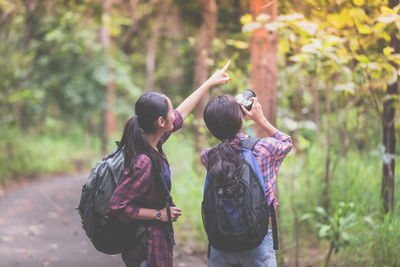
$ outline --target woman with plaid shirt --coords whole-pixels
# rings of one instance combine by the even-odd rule
[[[135,104],[135,116],[129,119],[125,125],[121,141],[117,150],[125,150],[126,169],[110,200],[110,207],[111,213],[124,223],[129,223],[135,220],[142,220],[146,227],[146,235],[145,246],[140,242],[135,243],[133,247],[122,253],[122,258],[126,266],[146,266],[169,267],[173,266],[172,256],[174,243],[172,233],[169,228],[164,185],[160,179],[165,179],[165,183],[169,192],[171,188],[170,170],[167,158],[162,149],[163,144],[173,132],[181,128],[184,120],[211,86],[228,82],[230,78],[225,72],[231,62],[228,62],[222,69],[218,70],[204,83],[186,99],[174,110],[170,100],[163,94],[152,92],[142,95]],[[181,214],[181,210],[172,203],[170,210],[171,221],[175,222]]]
[[[250,111],[236,102],[235,98],[229,95],[219,95],[210,100],[204,111],[204,119],[207,126],[211,133],[222,142],[212,148],[205,148],[201,153],[201,160],[208,172],[213,177],[218,177],[217,182],[224,185],[224,193],[231,194],[235,191],[238,175],[241,170],[242,162],[239,148],[242,141],[249,137],[241,133],[244,115],[251,119],[265,131],[268,136],[264,138],[260,138],[251,151],[260,168],[261,174],[265,184],[267,204],[269,205],[273,204],[275,208],[279,205],[275,196],[276,176],[279,169],[285,157],[290,151],[292,147],[292,140],[290,136],[278,131],[275,127],[271,125],[262,112],[261,106],[256,98],[251,98],[253,105]],[[240,266],[245,267],[249,266],[254,267],[272,267],[276,266],[276,259],[273,247],[272,232],[270,228],[268,232],[259,246],[251,250],[240,252],[225,252],[219,251],[211,246],[207,263],[207,267],[223,267]]]

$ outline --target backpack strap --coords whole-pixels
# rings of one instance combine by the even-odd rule
[[[174,232],[173,228],[172,223],[170,208],[172,200],[172,196],[171,196],[165,181],[163,174],[160,174],[159,176],[162,181],[163,187],[166,193],[166,208],[168,220],[168,233],[170,241],[173,247],[175,245]]]
[[[251,137],[249,137],[243,140],[241,140],[242,146],[242,147],[251,151],[255,145],[259,140],[259,138]]]
[[[272,225],[271,224],[273,239],[273,249],[275,250],[279,250],[278,235],[277,226],[276,213],[274,205],[273,200],[269,206],[269,212],[271,217],[271,221]],[[242,147],[251,151],[259,140],[259,138],[249,137],[243,140],[242,141]]]
[[[278,237],[277,224],[275,208],[273,202],[272,202],[269,207],[270,214],[271,218],[272,225],[271,226],[272,230],[273,242],[273,249],[275,250],[279,250]]]

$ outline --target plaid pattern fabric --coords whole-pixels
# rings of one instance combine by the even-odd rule
[[[139,213],[140,208],[161,209],[165,207],[166,196],[163,186],[156,174],[151,167],[152,165],[151,159],[146,155],[143,154],[138,156],[131,173],[128,168],[124,171],[124,176],[120,181],[113,194],[110,201],[110,212],[114,215],[121,221],[125,223],[129,223],[133,221]],[[122,254],[123,262],[128,266],[138,266],[142,260],[147,260],[147,266],[168,267],[173,266],[172,256],[173,248],[169,241],[168,234],[167,223],[154,220],[145,221],[147,228],[147,252],[140,244],[136,244],[133,248]],[[159,151],[162,153],[164,159],[169,167],[167,159],[165,155],[162,151],[162,144],[167,140],[171,133],[181,128],[184,121],[178,111],[174,110],[175,118],[173,130],[165,133],[161,138],[158,144]]]
[[[281,132],[277,132],[271,137],[261,138],[253,148],[252,152],[258,163],[259,164],[266,188],[266,196],[269,205],[273,201],[275,207],[279,206],[279,203],[276,197],[276,175],[284,159],[293,146],[291,137]],[[238,146],[240,142],[249,136],[239,133],[229,142],[233,145]],[[201,160],[204,166],[207,168],[208,152],[213,148],[206,148],[201,153]]]

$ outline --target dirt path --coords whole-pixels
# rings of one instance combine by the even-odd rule
[[[88,175],[82,174],[49,179],[34,183],[0,197],[0,267],[54,267],[86,266],[107,267],[123,267],[124,265],[119,255],[110,256],[97,252],[87,238],[80,224],[80,218],[75,209],[79,200],[81,187]],[[181,248],[177,247],[174,259],[175,266],[182,267],[196,267],[205,266],[204,260],[194,256],[185,254]]]

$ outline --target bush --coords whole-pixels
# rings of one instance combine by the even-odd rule
[[[93,159],[99,150],[99,146],[98,142],[95,138],[83,133],[83,131],[76,129],[61,133],[49,132],[39,134],[37,133],[22,132],[15,128],[7,128],[9,129],[0,128],[0,150],[4,152],[0,154],[0,184],[5,184],[11,179],[32,178],[47,173],[63,173],[77,171],[90,167]]]

